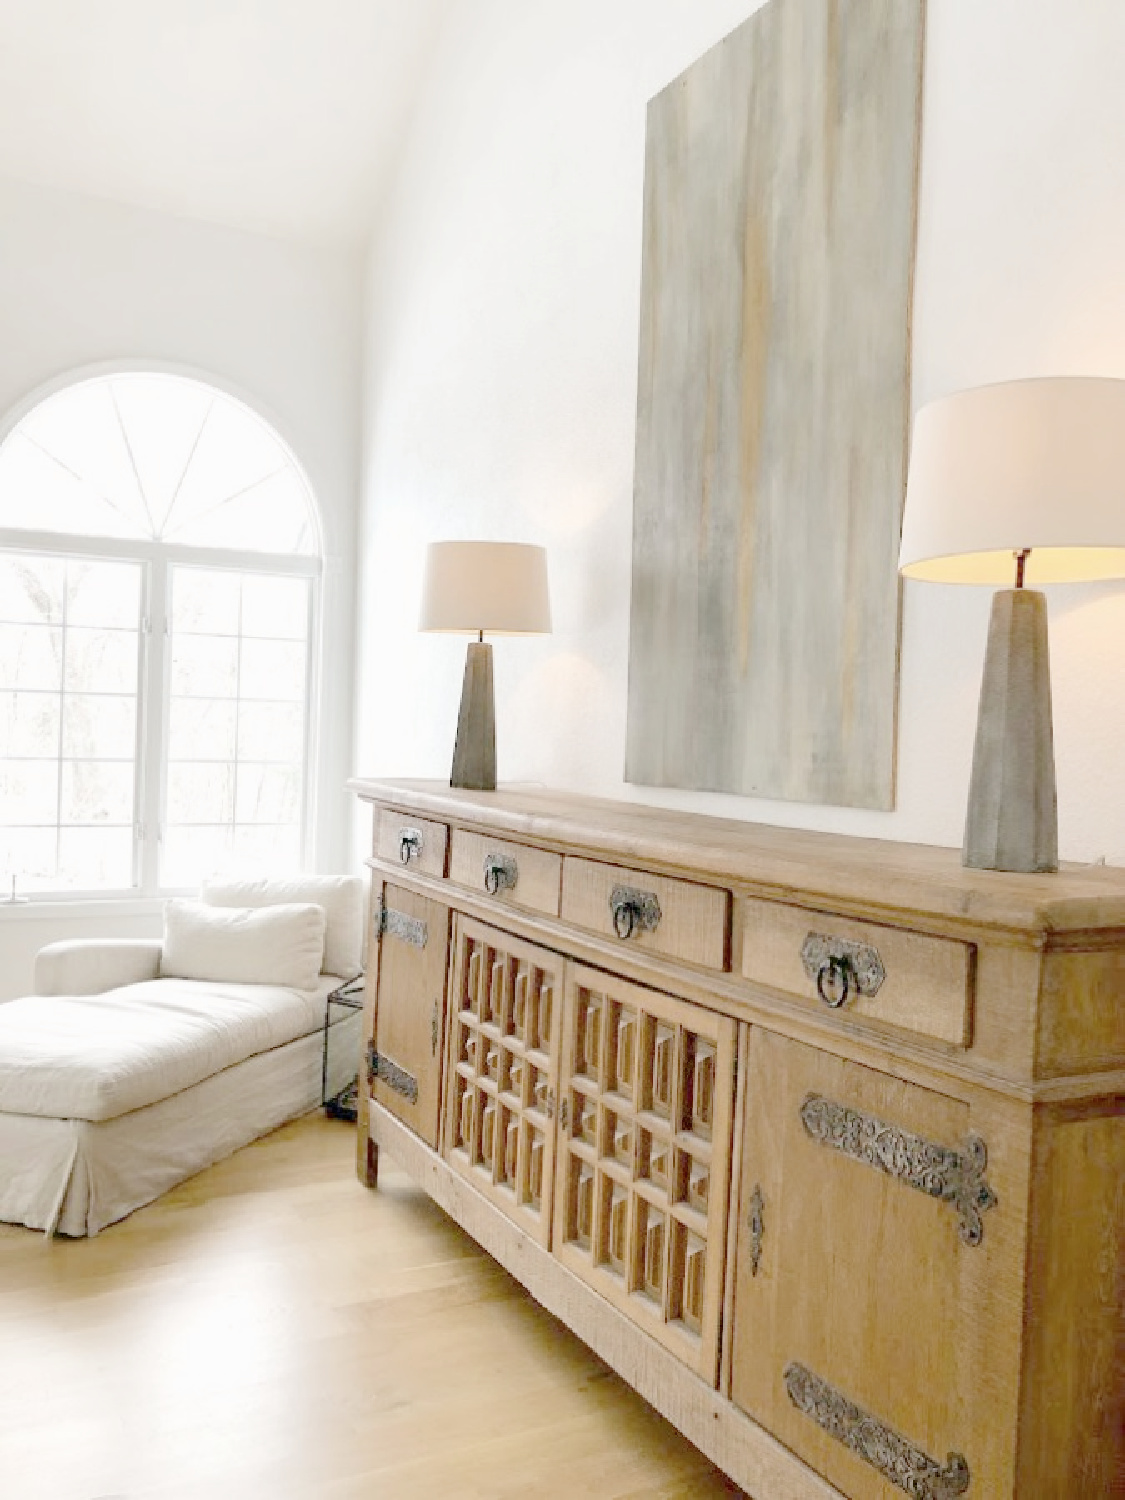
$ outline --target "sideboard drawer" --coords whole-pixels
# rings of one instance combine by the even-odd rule
[[[562,918],[589,930],[675,959],[721,971],[729,966],[730,893],[726,890],[632,869],[567,856],[563,865]]]
[[[559,913],[561,856],[555,853],[461,829],[453,829],[449,878],[476,893],[484,893],[501,903],[523,908],[554,917]]]
[[[957,940],[847,919],[827,913],[749,898],[741,902],[742,974],[746,979],[789,993],[820,1010],[837,1010],[962,1046],[970,1044],[975,947]]]
[[[449,832],[447,824],[416,817],[412,814],[390,809],[379,809],[375,825],[374,855],[383,860],[400,863],[412,872],[444,878]]]

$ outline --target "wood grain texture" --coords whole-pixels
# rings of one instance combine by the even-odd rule
[[[554,1249],[561,1261],[711,1384],[717,1381],[725,1264],[736,1024],[707,1010],[572,963],[567,966],[559,1093],[565,1105],[557,1165]],[[704,1124],[693,1122],[693,1088],[701,1059],[709,1072]],[[578,1188],[581,1178],[590,1186],[592,1221],[582,1227]],[[702,1201],[690,1192],[697,1170],[702,1176]],[[658,1074],[668,1086],[662,1104],[656,1100]],[[698,1306],[689,1309],[693,1284]],[[689,1245],[696,1265],[686,1264]]]
[[[560,955],[459,915],[455,923],[450,985],[443,1154],[452,1166],[544,1248],[551,1248],[552,1215],[564,962]]]
[[[697,1408],[698,1387],[669,1377],[675,1421],[705,1445],[710,1422],[720,1447],[707,1447],[736,1479],[761,1452],[758,1423],[739,1417],[728,1390],[854,1500],[892,1500],[900,1491],[791,1404],[778,1361],[796,1359],[943,1466],[959,1451],[971,1467],[972,1491],[995,1500],[1069,1500],[1116,1479],[1119,1408],[1119,1279],[1124,1259],[1120,1188],[1125,1071],[1119,1067],[1125,944],[1121,871],[1081,870],[1044,878],[951,870],[943,852],[765,829],[550,792],[496,792],[472,799],[416,784],[381,784],[373,800],[492,836],[502,831],[564,858],[670,886],[709,889],[759,906],[759,924],[738,922],[734,971],[713,970],[592,931],[565,905],[562,917],[505,909],[463,887],[372,861],[373,868],[419,895],[448,901],[499,950],[533,942],[565,969],[572,1013],[561,1042],[542,1057],[566,1056],[554,1136],[560,1165],[553,1241],[536,1248],[531,1224],[493,1234],[492,1178],[463,1177],[453,1210],[584,1337],[609,1339],[615,1365],[648,1392],[650,1351],[664,1374],[675,1346],[649,1337],[630,1288],[597,1299],[632,1335],[590,1329],[579,1285],[602,1291],[603,1270],[641,1282],[651,1206],[697,1241],[723,1250],[732,1274],[703,1278],[710,1298],[721,1284],[721,1337],[705,1372],[720,1382],[710,1407]],[[883,948],[912,1030],[810,1000],[788,970],[767,982],[752,967],[777,932],[788,932],[787,963],[814,915],[830,929]],[[982,1242],[964,1244],[954,1183],[926,1191],[902,1179],[902,1161],[925,1164],[924,1142],[963,1158],[972,1135],[986,1145],[985,1179],[998,1201],[982,1211]],[[809,1092],[886,1121],[884,1168],[840,1150],[799,1116]],[[732,1033],[739,1023],[738,1070],[717,1068],[711,1137],[695,1107],[676,1124],[688,1071],[657,1069],[656,1056],[679,1060],[694,1034],[693,1080],[703,1044]],[[429,1191],[449,1191],[424,1146],[376,1106],[373,1137],[414,1162]],[[973,947],[972,1025],[960,1044],[933,1034],[950,994],[963,1015]],[[684,1177],[686,1197],[672,1202],[652,1171],[653,1147],[666,1144]],[[766,1198],[762,1265],[754,1277],[747,1246],[750,1201],[759,1182]],[[720,1093],[733,1127],[737,1177],[717,1167]],[[811,1468],[770,1470],[761,1500],[811,1480]],[[493,1025],[499,1104],[508,1013],[503,983]],[[704,1220],[702,1199],[715,1190],[731,1194],[725,1227]],[[569,1251],[582,1249],[591,1265],[570,1267]],[[576,1235],[576,1207],[591,1204]]]
[[[755,1500],[844,1500],[839,1491],[816,1475],[752,1420],[743,1415],[675,1357],[522,1232],[393,1117],[376,1108],[371,1123],[373,1138],[478,1244],[526,1287],[536,1301],[578,1335],[591,1349]],[[610,1482],[596,1477],[583,1493],[607,1498],[613,1494]],[[649,1491],[640,1479],[629,1500],[657,1500],[659,1489]],[[689,1492],[691,1500],[699,1500],[710,1491],[703,1487]],[[578,1491],[563,1489],[557,1493],[571,1495]]]
[[[760,1185],[764,1200],[761,1262],[753,1272],[745,1211],[739,1229],[732,1378],[732,1399],[854,1500],[895,1500],[897,1488],[790,1402],[783,1377],[788,1364],[796,1360],[943,1466],[952,1451],[964,1455],[972,1476],[970,1494],[1012,1495],[1011,1447],[1002,1440],[1001,1412],[1014,1413],[1013,1362],[1004,1335],[1013,1332],[1000,1289],[1017,1289],[1023,1262],[1018,1163],[1009,1178],[1002,1144],[991,1154],[986,1175],[1001,1203],[987,1212],[982,1243],[970,1248],[959,1237],[956,1209],[809,1136],[801,1121],[800,1109],[808,1094],[817,1094],[954,1149],[978,1123],[966,1103],[752,1028],[741,1203]],[[1003,1126],[989,1120],[990,1147]],[[994,1376],[1008,1374],[1007,1397]],[[975,1399],[991,1385],[992,1400]]]
[[[559,910],[561,871],[560,856],[526,845],[522,845],[456,827],[452,832],[449,879],[474,891],[486,894],[500,906],[512,905],[550,915],[557,915]],[[514,888],[500,888],[495,894],[487,893],[484,881],[484,860],[489,854],[510,858],[517,865],[517,879]]]
[[[381,1191],[366,1194],[351,1175],[351,1131],[314,1114],[294,1122],[189,1180],[93,1239],[45,1241],[32,1231],[0,1224],[0,1491],[7,1500],[109,1500],[489,1500],[732,1500],[738,1491],[704,1457],[540,1306],[383,1153]],[[760,1500],[795,1493],[765,1485]]]
[[[449,906],[386,883],[382,897],[386,908],[425,925],[427,942],[421,949],[388,931],[382,933],[373,1038],[380,1058],[403,1070],[416,1084],[416,1096],[408,1097],[381,1076],[376,1080],[372,1096],[399,1116],[433,1146],[437,1146],[441,1098],[441,1065],[445,1032],[446,980],[451,919]]]
[[[393,809],[383,809],[376,820],[373,849],[375,856],[387,862],[404,864],[409,869],[428,875],[440,877],[445,874],[449,836],[448,826],[444,823],[407,816]],[[404,840],[409,840],[412,835],[417,835],[420,842],[417,846],[406,843],[411,856],[405,861],[401,858]]]
[[[971,935],[991,930],[1024,941],[1118,946],[1125,929],[1125,870],[1101,865],[1066,865],[1053,877],[967,870],[961,865],[960,850],[773,826],[541,788],[506,787],[487,795],[455,790],[434,780],[356,780],[348,784],[360,797],[508,835],[548,848],[584,852],[596,847],[601,858],[696,878],[703,872],[714,883],[738,882],[750,893],[786,900],[798,889],[810,902],[864,917],[910,914],[921,927]]]
[[[626,774],[631,781],[867,807],[893,806],[899,607],[897,564],[909,413],[909,342],[924,19],[924,0],[771,0],[650,102],[647,125]]]
[[[966,1045],[970,1032],[974,949],[964,943],[895,928],[859,922],[818,911],[749,899],[738,903],[743,936],[742,971],[745,978],[789,992],[811,1006],[824,1005],[817,994],[815,978],[810,978],[802,963],[801,950],[808,933],[855,942],[878,951],[886,977],[874,995],[850,991],[843,1010],[884,1024],[917,1031],[957,1045]]]
[[[610,898],[615,888],[624,887],[656,896],[660,906],[660,921],[653,931],[638,925],[622,944],[718,970],[727,968],[731,899],[728,891],[694,883],[667,879],[649,872],[567,857],[563,864],[562,918],[605,936],[616,936]]]
[[[1125,1287],[1125,1098],[1117,1097],[1105,1111],[1080,1119],[1044,1117],[1035,1152],[1032,1197],[1031,1256],[1025,1317],[1027,1337],[1022,1393],[1017,1494],[1022,1497],[1120,1496],[1125,1493],[1125,1330],[1122,1325]]]

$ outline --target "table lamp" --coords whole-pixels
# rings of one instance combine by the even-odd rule
[[[528,634],[551,632],[545,549],[531,545],[493,542],[445,541],[431,544],[427,551],[419,629],[426,631],[472,632],[479,638],[468,644],[450,786],[492,791],[496,786],[495,718],[491,644],[484,642],[484,634]]]
[[[1021,380],[966,390],[922,407],[914,423],[899,564],[903,576],[941,582],[1013,584],[994,595],[981,691],[963,849],[963,864],[985,870],[1049,872],[1057,869],[1057,820],[1045,596],[1024,584],[1125,578],[1125,379],[1062,377]]]

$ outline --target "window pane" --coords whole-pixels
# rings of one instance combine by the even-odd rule
[[[298,869],[300,846],[300,831],[297,825],[243,825],[235,828],[233,844],[229,857],[231,869],[258,872],[265,870],[283,872]]]
[[[59,790],[58,784],[59,774],[57,761],[53,760],[16,760],[0,762],[0,826],[54,825],[57,821]]]
[[[5,554],[0,556],[0,620],[44,624],[62,622],[66,564],[65,559],[36,556],[16,556]]]
[[[174,698],[170,704],[169,759],[173,761],[209,761],[234,759],[236,745],[236,724],[237,702],[232,699]]]
[[[129,563],[117,564],[96,560],[71,559],[67,567],[67,624],[71,626],[96,626],[135,629],[140,615],[140,598],[141,576],[139,566]]]
[[[52,626],[0,624],[0,689],[58,689],[62,663],[62,629]]]
[[[306,647],[304,643],[252,640],[244,640],[242,644],[240,693],[243,698],[275,700],[303,701],[305,694]]]
[[[167,827],[162,848],[161,871],[161,884],[167,888],[197,887],[204,878],[212,874],[221,872],[228,867],[231,830],[228,825],[205,827]]]
[[[225,639],[218,636],[174,635],[172,643],[171,690],[174,697],[235,697],[238,690],[238,644],[236,639]]]
[[[64,761],[62,765],[60,822],[69,825],[133,825],[133,767],[131,762],[101,761]]]
[[[212,571],[188,568],[177,568],[174,573],[172,616],[172,630],[176,634],[193,632],[237,636],[240,622],[242,576],[233,571]]]
[[[244,636],[304,641],[307,633],[309,586],[305,579],[261,576],[247,576],[243,583],[242,630]]]
[[[282,762],[297,765],[302,761],[305,729],[305,707],[304,702],[296,704],[246,703],[240,705],[238,716],[238,744],[240,756],[249,761]]]
[[[16,890],[26,892],[49,888],[55,884],[57,852],[57,832],[55,828],[35,828],[5,827],[0,823],[0,895],[10,895],[12,888],[12,877],[16,876]]]
[[[131,696],[70,694],[64,699],[63,716],[63,754],[68,757],[90,759],[132,760],[136,746],[136,698]]]
[[[235,816],[238,823],[296,823],[300,812],[300,777],[296,767],[267,766],[241,763],[238,768]]]
[[[39,758],[58,755],[59,742],[60,698],[55,694],[43,692],[22,693],[0,692],[0,758]]]
[[[37,446],[17,427],[0,447],[0,525],[17,528],[31,526],[42,531],[91,534],[106,537],[137,537],[138,531],[126,516],[106,503],[93,486],[71,473],[56,459]]]
[[[59,833],[59,884],[74,889],[124,889],[133,884],[133,828],[64,828]]]
[[[133,631],[74,628],[66,631],[66,656],[64,686],[68,692],[136,693],[138,681],[138,633]]]
[[[233,769],[230,765],[173,763],[169,765],[167,787],[167,818],[170,823],[178,825],[208,824],[231,821],[233,813]]]

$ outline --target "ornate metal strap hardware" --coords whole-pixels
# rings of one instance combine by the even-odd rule
[[[856,1405],[828,1382],[795,1361],[784,1370],[785,1386],[792,1404],[914,1500],[949,1500],[968,1491],[971,1476],[968,1465],[961,1453],[950,1453],[944,1466],[889,1427]]]
[[[431,1048],[432,1056],[436,1056],[439,1041],[440,1023],[440,1009],[439,1002],[435,1000],[433,1006],[431,1021]]]
[[[616,935],[624,941],[630,938],[636,931],[655,931],[661,919],[662,913],[656,893],[619,885],[613,888],[609,900]]]
[[[373,1046],[368,1047],[368,1083],[370,1089],[378,1079],[413,1105],[418,1101],[418,1084],[416,1078],[391,1059],[378,1053]]]
[[[934,1143],[866,1113],[811,1093],[801,1105],[800,1116],[806,1132],[815,1140],[955,1207],[959,1217],[958,1233],[967,1246],[979,1245],[983,1237],[982,1213],[998,1204],[997,1197],[983,1176],[987,1163],[987,1146],[979,1136],[969,1135],[960,1150]]]
[[[487,852],[483,862],[485,890],[494,897],[502,889],[511,890],[515,888],[518,878],[518,868],[516,860],[510,856]]]
[[[423,835],[420,829],[405,827],[400,830],[399,843],[399,857],[402,864],[407,865],[413,859],[420,858],[423,847]]]
[[[876,948],[847,939],[824,935],[810,931],[803,942],[800,956],[807,976],[814,981],[820,999],[831,1008],[841,1008],[853,993],[871,997],[878,992],[886,977],[885,968]]]
[[[760,1184],[755,1184],[749,1206],[748,1226],[750,1231],[750,1263],[752,1276],[757,1276],[762,1252],[762,1242],[764,1234],[764,1201]]]
[[[384,905],[379,910],[377,929],[379,935],[388,934],[419,949],[424,949],[428,941],[428,928],[425,922]]]

